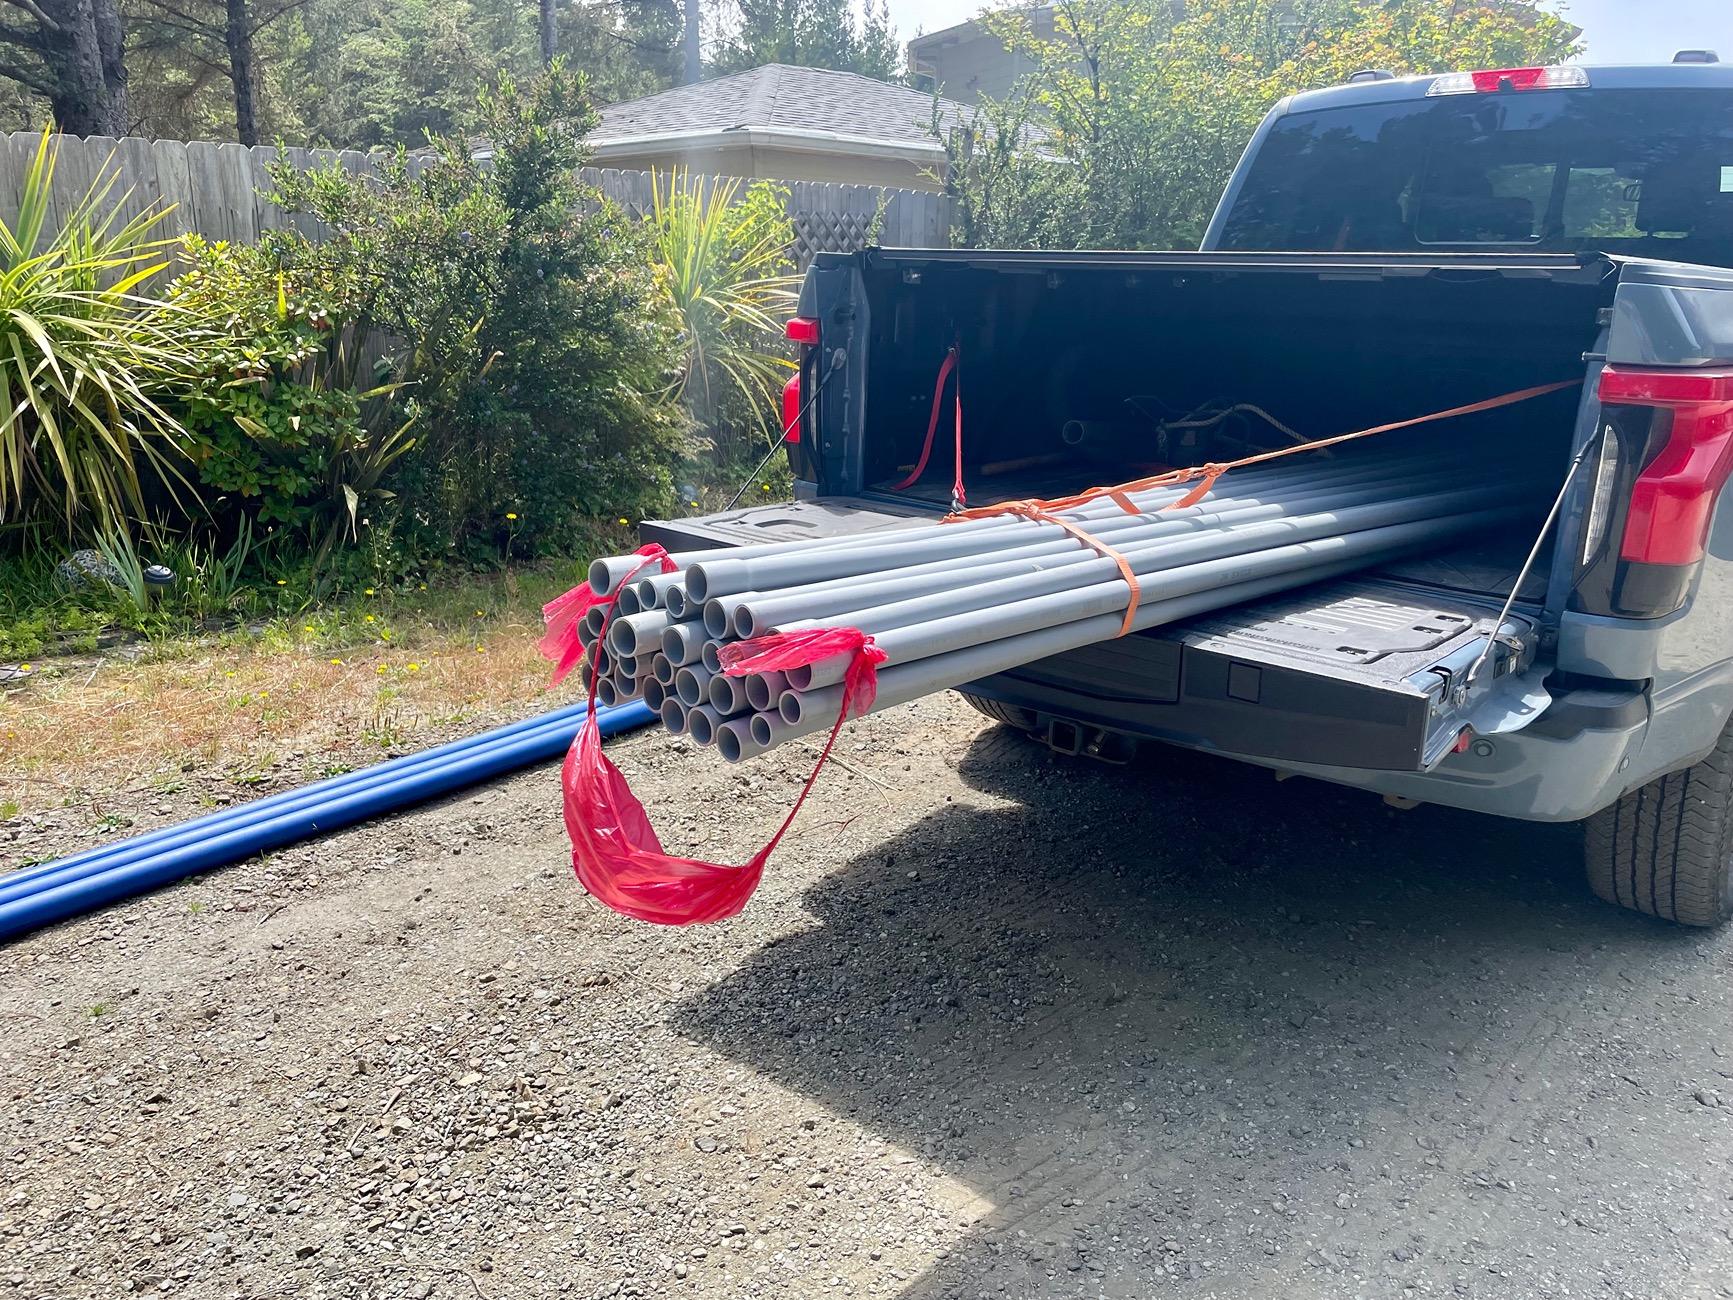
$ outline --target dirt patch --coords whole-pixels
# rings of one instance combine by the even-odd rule
[[[1370,798],[1183,754],[1116,770],[1050,758],[945,699],[890,711],[846,732],[841,756],[742,918],[682,931],[626,922],[585,900],[569,875],[553,769],[214,874],[13,944],[0,953],[1,1274],[21,1297],[109,1296],[130,1290],[205,1296],[1204,1297],[1715,1295],[1731,1275],[1728,937],[1671,930],[1593,903],[1579,883],[1571,829],[1488,823],[1441,810],[1387,811]],[[797,778],[774,759],[730,769],[666,736],[643,733],[613,746],[672,845],[714,857],[744,857],[792,800]]]

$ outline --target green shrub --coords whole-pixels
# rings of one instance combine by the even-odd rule
[[[275,266],[307,282],[340,287],[358,337],[371,333],[399,341],[390,359],[394,407],[415,429],[416,446],[385,478],[397,499],[374,516],[376,526],[389,517],[413,555],[476,558],[572,548],[591,532],[595,516],[636,518],[671,505],[671,466],[684,447],[684,423],[668,392],[679,361],[675,328],[650,269],[644,234],[617,208],[578,181],[582,134],[595,120],[581,81],[557,66],[522,87],[506,76],[480,102],[493,157],[484,164],[459,140],[435,139],[428,158],[395,157],[366,180],[335,167],[307,172],[281,166],[271,171],[278,203],[319,217],[333,236],[317,243],[289,231],[274,232],[262,247]]]
[[[343,538],[356,538],[365,509],[388,497],[384,474],[414,443],[392,402],[394,387],[361,375],[361,307],[353,281],[310,269],[281,270],[263,249],[207,242],[193,235],[182,249],[187,268],[172,286],[172,301],[193,315],[217,323],[210,364],[185,395],[182,418],[209,506],[229,534],[242,522],[284,527],[318,560]]]

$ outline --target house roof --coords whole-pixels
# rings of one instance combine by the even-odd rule
[[[599,161],[610,155],[665,144],[688,145],[737,141],[829,152],[932,156],[943,152],[930,130],[934,101],[929,94],[847,72],[771,63],[742,72],[603,107],[600,124],[587,138]],[[967,122],[969,109],[953,101],[939,99],[940,120],[946,127]]]

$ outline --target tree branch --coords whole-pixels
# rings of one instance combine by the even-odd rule
[[[33,0],[4,0],[8,3],[28,13],[47,29],[58,32],[62,30],[62,26],[59,22],[52,18]]]
[[[41,94],[48,95],[55,89],[44,73],[32,72],[0,60],[0,77],[15,81]]]
[[[44,43],[39,33],[17,29],[0,24],[0,42],[5,42],[31,50],[40,52]]]
[[[268,16],[263,18],[251,28],[250,34],[256,36],[271,24],[311,3],[311,0],[291,0]]]

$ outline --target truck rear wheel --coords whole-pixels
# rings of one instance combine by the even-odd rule
[[[1588,820],[1585,840],[1586,864],[1590,888],[1605,901],[1687,926],[1718,926],[1733,916],[1733,727],[1729,727],[1708,757],[1691,767],[1659,778],[1625,796]]]
[[[959,695],[974,709],[994,721],[1032,736],[1035,734],[1037,723],[1034,713],[1016,706],[959,691]]]

